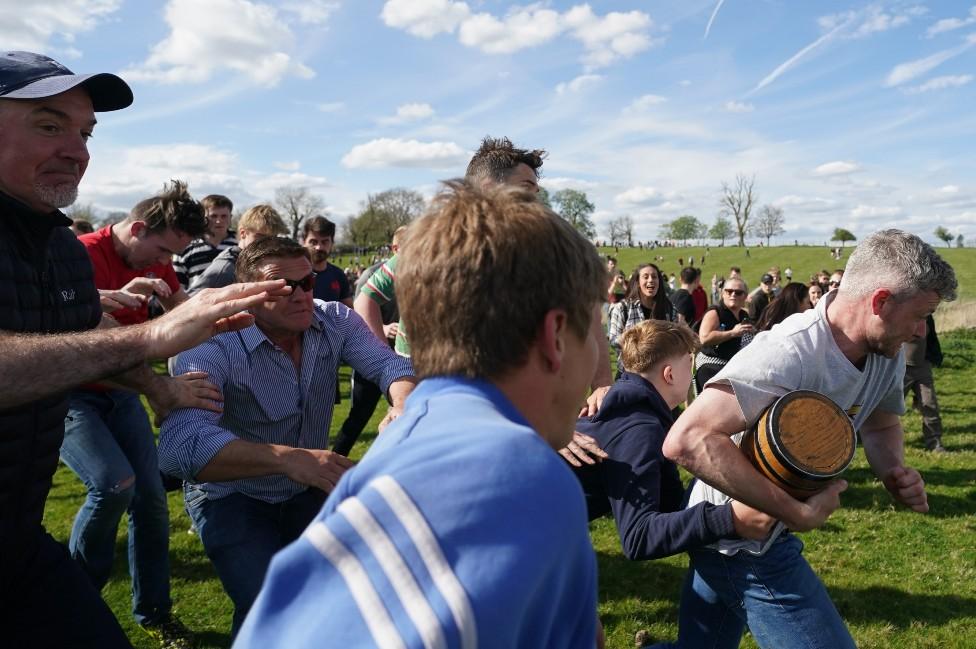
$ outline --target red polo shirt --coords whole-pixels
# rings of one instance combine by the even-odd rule
[[[122,289],[130,280],[139,277],[162,278],[174,293],[181,288],[173,267],[171,263],[154,265],[141,269],[134,269],[128,266],[115,250],[112,238],[111,226],[106,226],[98,231],[80,236],[79,240],[85,246],[94,267],[94,281],[98,289],[113,290]],[[148,318],[148,304],[143,304],[139,309],[121,308],[111,313],[112,317],[122,325],[129,325],[145,322]]]

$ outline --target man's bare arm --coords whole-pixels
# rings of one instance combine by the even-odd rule
[[[379,304],[363,292],[361,291],[354,301],[354,310],[364,321],[368,327],[379,340],[386,343],[386,338],[383,328],[382,315]]]
[[[837,481],[820,494],[802,502],[795,499],[757,472],[729,437],[745,429],[746,424],[731,387],[721,385],[708,387],[675,422],[664,441],[663,452],[668,458],[683,466],[699,478],[737,500],[777,518],[795,531],[805,531],[820,526],[839,504],[838,494],[847,486],[843,481]]]
[[[267,282],[236,284],[225,288],[202,291],[181,307],[155,320],[137,325],[63,334],[24,334],[0,331],[0,408],[10,408],[130,370],[146,360],[165,358],[196,345],[217,333],[239,329],[253,323],[253,316],[241,311],[262,302],[288,293],[281,279]]]
[[[924,481],[917,470],[904,465],[904,436],[900,417],[893,413],[879,410],[875,410],[866,420],[860,431],[860,436],[866,457],[874,472],[896,500],[917,512],[924,513],[929,510]]]

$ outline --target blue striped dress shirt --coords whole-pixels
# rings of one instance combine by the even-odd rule
[[[207,371],[210,381],[223,389],[223,414],[190,407],[173,411],[162,424],[159,446],[160,469],[191,482],[223,447],[234,440],[285,445],[298,448],[327,449],[339,363],[345,362],[386,392],[393,381],[414,374],[409,359],[398,356],[386,345],[379,341],[355,312],[340,303],[316,301],[312,325],[303,333],[301,376],[287,353],[272,343],[255,324],[238,332],[223,333],[178,356],[174,374],[192,371]],[[210,500],[238,492],[269,503],[283,502],[308,488],[279,474],[199,485]]]

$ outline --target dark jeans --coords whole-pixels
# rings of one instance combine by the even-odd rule
[[[188,485],[186,491],[187,510],[195,524],[207,555],[213,563],[224,588],[235,607],[231,633],[235,638],[260,589],[273,555],[299,537],[321,508],[327,496],[321,490],[311,488],[284,502],[272,504],[239,493],[212,500],[196,485]]]
[[[17,558],[18,568],[10,583],[5,583],[0,591],[0,645],[7,647],[19,647],[37,649],[56,648],[131,649],[131,645],[113,614],[80,566],[71,559],[66,548],[54,540],[48,533],[40,531],[33,553]]]
[[[377,385],[358,375],[354,370],[352,374],[351,405],[347,419],[343,422],[332,450],[342,455],[347,456],[371,417],[383,393]]]

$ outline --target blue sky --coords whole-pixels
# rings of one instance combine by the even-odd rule
[[[720,186],[738,173],[755,176],[759,200],[784,208],[787,231],[778,241],[825,241],[835,226],[847,227],[860,237],[882,227],[901,226],[929,239],[937,224],[976,240],[976,189],[974,172],[976,7],[973,2],[824,2],[727,0],[542,2],[424,0],[344,1],[171,0],[167,2],[108,0],[0,0],[0,31],[7,48],[47,52],[77,72],[114,71],[128,80],[137,98],[130,109],[101,115],[91,149],[93,158],[78,199],[101,210],[125,210],[172,178],[186,179],[195,194],[226,193],[241,207],[271,199],[277,186],[303,185],[320,194],[337,223],[354,213],[367,194],[402,185],[431,196],[440,180],[460,175],[481,137],[507,135],[519,146],[547,149],[542,184],[552,190],[570,187],[585,190],[597,208],[595,219],[600,237],[614,216],[632,215],[639,239],[656,238],[660,224],[687,212],[710,224],[717,215]]]

